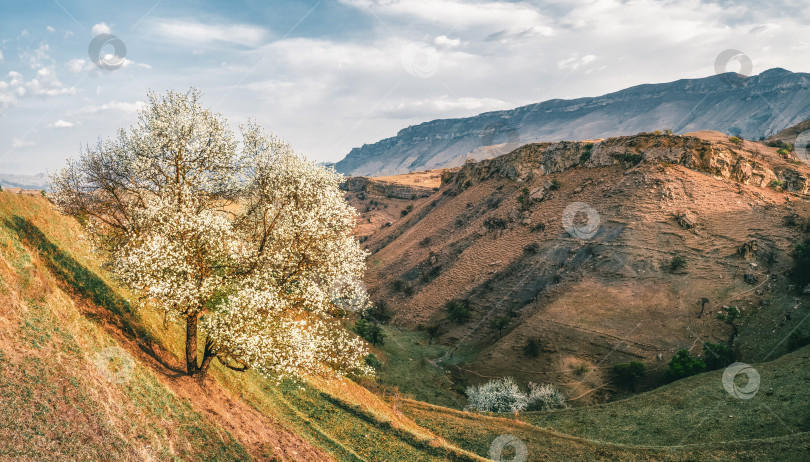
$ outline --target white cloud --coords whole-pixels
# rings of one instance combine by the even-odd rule
[[[129,113],[136,113],[145,103],[138,101],[132,103],[116,101],[111,101],[101,105],[91,105],[85,106],[70,112],[70,115],[84,114],[84,115],[110,111]]]
[[[66,121],[60,119],[55,122],[51,124],[48,125],[49,127],[54,128],[71,128],[75,126],[76,125],[72,122]]]
[[[531,40],[537,37],[551,37],[554,33],[551,28],[542,26],[531,26],[533,27],[504,29],[488,35],[485,40],[492,42],[498,42],[504,44],[508,44],[515,43],[519,41]]]
[[[21,84],[23,81],[23,77],[21,73],[14,71],[10,71],[7,75],[7,76],[10,80],[8,85],[15,86]]]
[[[573,71],[581,67],[586,66],[597,59],[596,55],[589,54],[580,58],[576,53],[571,56],[565,59],[558,61],[558,69],[562,70],[569,69]]]
[[[459,29],[482,28],[490,32],[497,30],[524,30],[541,26],[544,33],[549,35],[553,32],[546,17],[540,12],[538,7],[524,2],[506,2],[502,1],[486,2],[467,2],[459,0],[436,0],[432,1],[416,0],[341,0],[343,3],[390,18],[414,18],[428,23],[439,24]]]
[[[56,30],[54,28],[50,26],[46,26],[46,28],[47,32],[52,33]]]
[[[96,74],[102,71],[92,61],[79,58],[69,60],[65,63],[65,67],[73,73],[88,72]],[[121,68],[135,68],[152,69],[151,65],[144,63],[139,63],[127,58],[124,58]],[[111,54],[105,55],[105,59],[111,60],[115,57]]]
[[[100,34],[111,34],[112,32],[111,28],[105,23],[103,22],[99,23],[92,26],[92,33],[95,37],[96,36]]]
[[[25,83],[26,94],[30,93],[31,96],[56,96],[68,94],[77,94],[77,88],[73,87],[66,87],[55,77],[54,66],[48,66],[37,69],[36,77]]]
[[[23,139],[19,139],[15,137],[16,138],[12,138],[11,147],[14,149],[18,149],[33,146],[36,144],[34,142],[26,141]]]
[[[26,50],[20,53],[19,57],[21,62],[26,62],[32,70],[54,63],[54,60],[49,56],[50,48],[47,43],[42,43],[41,45],[32,51],[30,50]]]
[[[125,58],[123,63],[122,66],[123,68],[138,67],[136,68],[152,69],[152,66],[148,64],[135,62],[135,61]],[[114,57],[111,55],[107,55],[106,59],[111,59]]]
[[[71,31],[66,31],[64,35],[64,39],[67,39],[73,36],[75,34]]]
[[[461,44],[461,39],[451,39],[445,35],[439,35],[434,40],[434,44],[441,48],[455,48]]]
[[[4,56],[1,50],[0,51],[0,61],[1,63],[4,59]]]
[[[95,66],[87,60],[81,59],[72,59],[67,61],[66,65],[68,69],[72,72],[76,73],[80,72],[84,70],[90,70]]]
[[[65,87],[56,77],[54,70],[55,66],[45,66],[37,69],[35,77],[27,81],[22,73],[15,71],[10,71],[0,83],[0,110],[17,103],[20,98],[31,97],[48,97],[64,95],[74,95],[78,93],[77,87]]]
[[[510,108],[509,104],[499,99],[491,98],[459,97],[440,96],[430,98],[402,101],[387,105],[379,111],[379,115],[395,118],[405,118],[418,117],[427,113],[435,114],[439,117],[449,113],[453,114],[473,112],[477,113]]]
[[[150,23],[150,30],[157,36],[187,45],[189,47],[197,47],[215,42],[221,42],[252,46],[257,46],[264,42],[267,32],[264,28],[245,24],[206,24],[192,21],[169,19],[156,19]]]

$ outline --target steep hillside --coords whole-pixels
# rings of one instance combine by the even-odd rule
[[[566,409],[549,412],[531,412],[523,415],[522,420],[541,427],[551,427],[566,434],[603,441],[651,446],[671,446],[686,443],[703,445],[724,441],[778,438],[810,432],[810,391],[806,386],[810,378],[810,347],[787,354],[773,361],[752,365],[759,376],[758,392],[749,400],[734,398],[724,388],[722,371],[716,371],[689,378],[627,399],[591,407]]]
[[[688,136],[644,134],[608,139],[594,143],[574,142],[531,144],[498,158],[464,165],[458,172],[445,175],[441,189],[431,197],[419,199],[411,212],[375,234],[365,243],[372,252],[367,282],[374,299],[384,301],[394,314],[392,324],[412,329],[439,326],[437,340],[444,352],[435,358],[457,383],[468,383],[511,374],[524,381],[555,382],[580,402],[601,402],[616,393],[607,376],[612,364],[639,359],[652,370],[642,388],[659,384],[668,359],[681,347],[700,354],[703,342],[731,343],[741,361],[769,360],[785,352],[784,339],[810,312],[799,288],[791,287],[792,249],[801,239],[810,210],[807,200],[809,168],[799,162],[779,156],[775,149],[756,142],[735,143],[717,132],[701,132]],[[470,309],[470,320],[450,321],[445,306],[451,299]],[[730,324],[716,317],[729,306],[738,307],[743,317]],[[530,340],[540,346],[535,356],[523,353]],[[567,208],[571,213],[567,231],[564,222]],[[492,322],[503,318],[500,330]]]
[[[525,143],[540,141],[601,138],[645,131],[671,129],[678,133],[700,130],[715,130],[754,139],[769,135],[810,117],[810,74],[788,72],[783,69],[773,69],[747,78],[732,73],[697,79],[684,79],[669,83],[641,85],[599,97],[547,101],[510,110],[491,112],[468,118],[436,120],[403,129],[396,136],[354,149],[342,160],[335,164],[337,171],[353,176],[389,175],[411,171],[459,166],[469,159],[484,159],[504,154]]]
[[[328,382],[314,379],[301,383],[277,383],[252,373],[239,374],[217,366],[203,385],[180,373],[183,331],[148,310],[136,317],[125,293],[115,288],[84,241],[79,224],[58,214],[45,198],[1,192],[0,197],[0,372],[0,459],[5,460],[405,460],[483,460],[443,441],[396,411],[370,392],[350,381]]]
[[[445,170],[432,170],[388,177],[348,177],[340,186],[345,192],[345,197],[348,203],[357,209],[361,214],[361,218],[357,224],[355,233],[362,243],[370,237],[373,233],[408,213],[416,200],[430,196],[434,192],[438,190],[441,184],[441,177]]]

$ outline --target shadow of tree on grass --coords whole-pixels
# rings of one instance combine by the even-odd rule
[[[30,247],[41,257],[59,282],[65,291],[86,300],[107,311],[111,316],[104,316],[113,324],[118,327],[125,336],[136,341],[140,348],[172,372],[183,372],[164,362],[154,349],[156,343],[149,332],[143,328],[140,319],[134,312],[130,303],[119,295],[102,279],[48,239],[38,227],[23,217],[16,215],[4,221],[4,225],[17,234],[21,241]],[[86,317],[98,322],[102,316],[87,312]]]

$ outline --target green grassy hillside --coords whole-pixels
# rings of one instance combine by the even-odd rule
[[[514,417],[485,416],[428,405],[417,401],[406,401],[403,411],[418,423],[445,438],[484,456],[497,436],[507,434],[520,438],[527,447],[530,460],[808,460],[810,456],[810,398],[807,386],[810,381],[810,346],[770,362],[752,365],[760,375],[759,391],[751,400],[732,397],[723,386],[722,371],[714,371],[679,381],[650,392],[608,404],[544,412],[530,412]]]
[[[757,395],[750,399],[741,399],[731,396],[723,386],[722,370],[700,374],[627,399],[601,405],[539,413],[527,413],[521,418],[535,425],[553,428],[564,433],[597,440],[628,444],[667,446],[686,444],[706,444],[737,440],[747,440],[786,437],[810,431],[810,346],[769,362],[752,365],[761,377]]]

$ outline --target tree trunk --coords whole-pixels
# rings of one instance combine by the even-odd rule
[[[197,374],[200,379],[204,378],[211,363],[215,355],[210,355],[205,355],[202,361],[202,363],[198,369]]]
[[[188,375],[193,375],[198,372],[197,353],[198,348],[197,343],[197,334],[198,314],[196,313],[187,315],[186,338],[186,363]]]

